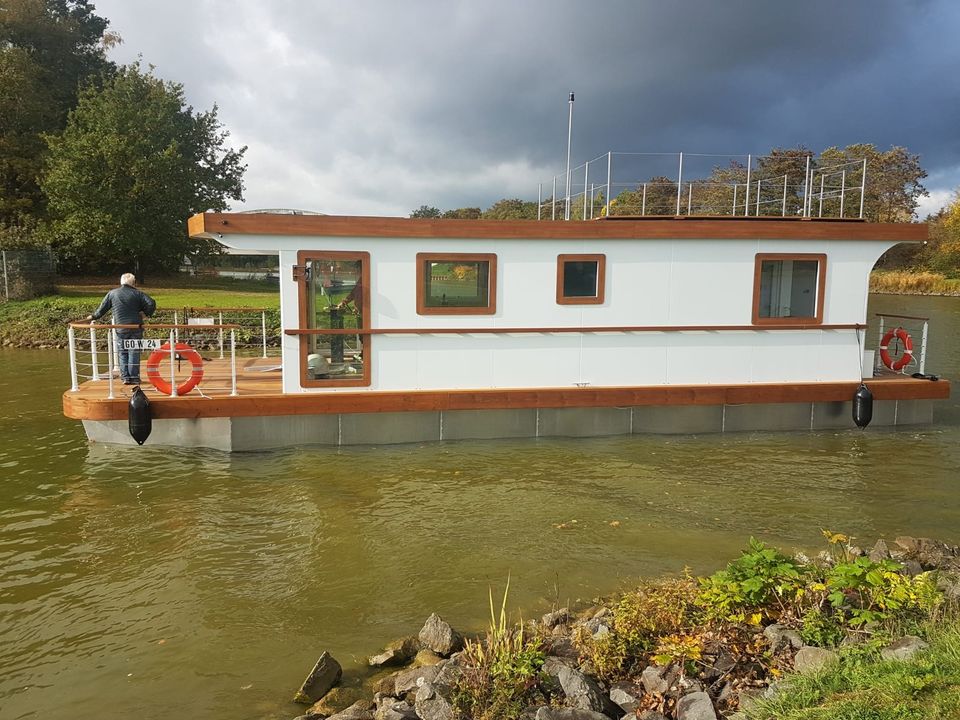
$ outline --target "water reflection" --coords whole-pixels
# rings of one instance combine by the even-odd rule
[[[3,717],[63,716],[98,719],[109,712],[143,717],[284,718],[298,714],[287,698],[322,649],[328,649],[350,669],[392,637],[413,631],[433,609],[465,628],[483,623],[488,586],[499,587],[512,574],[511,603],[530,611],[611,591],[622,579],[690,567],[704,572],[736,554],[748,536],[757,535],[786,547],[816,547],[823,526],[866,539],[908,533],[958,540],[957,468],[960,464],[960,404],[954,399],[938,407],[935,426],[923,428],[574,440],[467,442],[368,448],[301,448],[269,453],[227,454],[215,451],[88,446],[77,423],[60,417],[59,404],[66,354],[54,352],[24,354],[0,350],[0,682]],[[910,314],[935,314],[928,367],[952,378],[960,374],[960,300],[918,298]],[[872,310],[905,310],[901,299],[880,298]]]

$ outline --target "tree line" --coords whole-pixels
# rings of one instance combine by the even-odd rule
[[[62,270],[99,273],[127,268],[138,273],[176,271],[186,256],[196,257],[216,252],[215,244],[189,240],[184,221],[195,212],[227,209],[229,200],[242,200],[245,148],[232,149],[214,108],[198,112],[186,103],[182,84],[162,80],[138,62],[120,67],[106,59],[106,50],[123,40],[108,29],[110,21],[97,15],[90,0],[3,0],[0,4],[0,247],[50,245],[56,250]]]

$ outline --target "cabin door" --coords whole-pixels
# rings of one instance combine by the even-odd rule
[[[370,385],[369,364],[370,336],[363,331],[369,329],[370,309],[369,276],[369,253],[328,252],[301,252],[300,263],[305,266],[305,280],[301,288],[301,327],[317,332],[301,336],[303,386],[345,386]]]

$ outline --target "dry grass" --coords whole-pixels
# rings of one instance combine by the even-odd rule
[[[870,291],[877,293],[929,295],[945,295],[960,296],[960,280],[950,279],[939,273],[924,271],[877,271],[872,272],[870,279]]]

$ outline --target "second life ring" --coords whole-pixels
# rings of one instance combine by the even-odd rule
[[[911,336],[901,326],[888,331],[883,337],[879,347],[881,359],[884,365],[892,370],[899,372],[911,362],[913,358],[913,345]],[[903,344],[903,353],[901,357],[895,361],[891,357],[889,350],[889,343],[894,337],[898,338]]]
[[[203,361],[200,355],[190,346],[184,343],[176,343],[175,348],[178,357],[189,361],[192,366],[191,376],[176,387],[177,396],[185,395],[198,385],[203,376]],[[159,372],[159,365],[162,360],[170,357],[170,346],[168,342],[152,353],[146,362],[146,375],[153,386],[163,394],[171,395],[171,382],[162,378]]]

